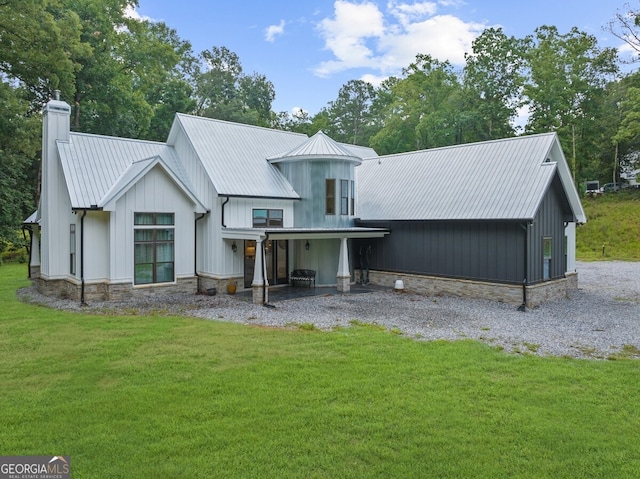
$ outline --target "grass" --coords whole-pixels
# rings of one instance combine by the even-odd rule
[[[587,223],[577,228],[577,242],[576,253],[579,260],[640,260],[640,191],[634,190],[616,193],[610,193],[593,197],[584,197],[582,201],[587,217]]]
[[[476,342],[420,342],[353,320],[350,327],[324,332],[304,327],[280,330],[177,317],[149,316],[96,316],[58,311],[19,303],[15,298],[16,287],[24,286],[25,265],[0,266],[0,364],[0,425],[0,449],[3,455],[70,455],[73,478],[295,478],[518,477],[523,478],[636,477],[640,466],[640,362],[621,355],[614,361],[589,361],[507,354]]]

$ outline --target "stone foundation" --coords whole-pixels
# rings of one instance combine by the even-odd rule
[[[165,293],[180,293],[195,294],[197,290],[197,278],[191,277],[189,278],[180,278],[174,283],[166,283],[134,287],[131,283],[112,284],[108,283],[85,283],[84,290],[84,296],[85,302],[98,301],[115,301]],[[80,282],[69,279],[60,279],[48,280],[38,277],[32,279],[37,290],[42,294],[49,296],[81,301],[82,287]]]
[[[404,284],[404,291],[432,296],[443,295],[453,296],[476,299],[485,299],[513,304],[523,304],[523,289],[521,285],[494,283],[460,279],[378,271],[371,270],[369,274],[370,283],[387,287],[393,290],[396,280],[401,279]],[[567,273],[565,278],[530,285],[526,287],[526,307],[535,307],[546,302],[567,297],[571,291],[577,290],[578,284],[578,273]],[[359,270],[356,274],[356,281],[359,281]]]
[[[227,294],[227,284],[236,283],[236,292],[240,292],[245,290],[244,285],[244,276],[228,277],[223,278],[203,275],[198,275],[198,292],[205,293],[209,290],[215,288],[218,295],[219,294]]]
[[[340,292],[350,292],[351,278],[350,276],[337,276],[337,291]]]

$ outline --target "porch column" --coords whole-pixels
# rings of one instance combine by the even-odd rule
[[[349,292],[350,290],[351,276],[349,268],[349,261],[347,237],[341,238],[341,243],[339,261],[337,276],[337,290],[340,292]]]
[[[262,304],[268,302],[268,282],[266,279],[266,265],[263,257],[264,253],[262,245],[263,240],[260,238],[256,240],[256,247],[254,269],[254,275],[252,283],[252,299],[254,304]]]
[[[29,277],[33,279],[40,277],[40,268],[41,264],[40,253],[40,228],[34,228],[31,233],[31,242],[30,246],[31,250],[31,260],[29,266]]]

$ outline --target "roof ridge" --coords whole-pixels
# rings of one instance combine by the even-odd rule
[[[218,123],[225,124],[231,126],[255,129],[273,132],[282,133],[304,137],[309,138],[306,134],[262,126],[242,123],[212,118],[189,114],[181,113],[176,113],[176,117],[182,118],[183,117],[200,121],[205,121]]]

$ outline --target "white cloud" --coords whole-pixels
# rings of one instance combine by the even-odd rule
[[[471,50],[472,41],[488,26],[481,23],[465,22],[453,14],[437,14],[440,7],[445,6],[459,7],[460,3],[441,0],[407,3],[400,0],[388,0],[385,12],[381,11],[378,5],[369,1],[358,3],[354,0],[336,0],[334,4],[334,17],[322,19],[317,28],[325,43],[325,48],[331,52],[334,58],[321,63],[313,70],[317,76],[328,76],[334,73],[355,68],[366,68],[374,71],[373,76],[380,77],[396,74],[414,60],[417,54],[428,54],[441,61],[448,60],[452,63],[460,65],[464,63],[464,54]]]
[[[360,77],[360,80],[369,83],[375,87],[379,87],[382,83],[382,82],[388,78],[388,76],[380,76],[372,74],[365,74]]]
[[[405,26],[411,24],[412,22],[422,20],[435,14],[437,10],[437,4],[434,2],[426,2],[410,4],[403,3],[393,0],[386,5],[392,16],[397,18],[401,25]]]
[[[279,24],[270,26],[265,29],[265,40],[269,42],[274,42],[276,36],[284,34],[284,28],[286,24],[285,20],[281,20]]]
[[[333,19],[325,18],[319,23],[318,27],[325,42],[326,49],[330,50],[337,59],[321,63],[315,72],[320,76],[326,76],[338,71],[353,67],[374,66],[374,60],[373,51],[366,41],[371,38],[380,38],[384,33],[383,17],[376,4],[368,2],[358,4],[343,0],[336,0],[334,4],[335,14]]]
[[[124,16],[127,18],[136,19],[134,20],[145,21],[154,22],[157,20],[155,20],[150,17],[141,15],[134,9],[136,8],[132,6],[128,4],[124,11]]]

